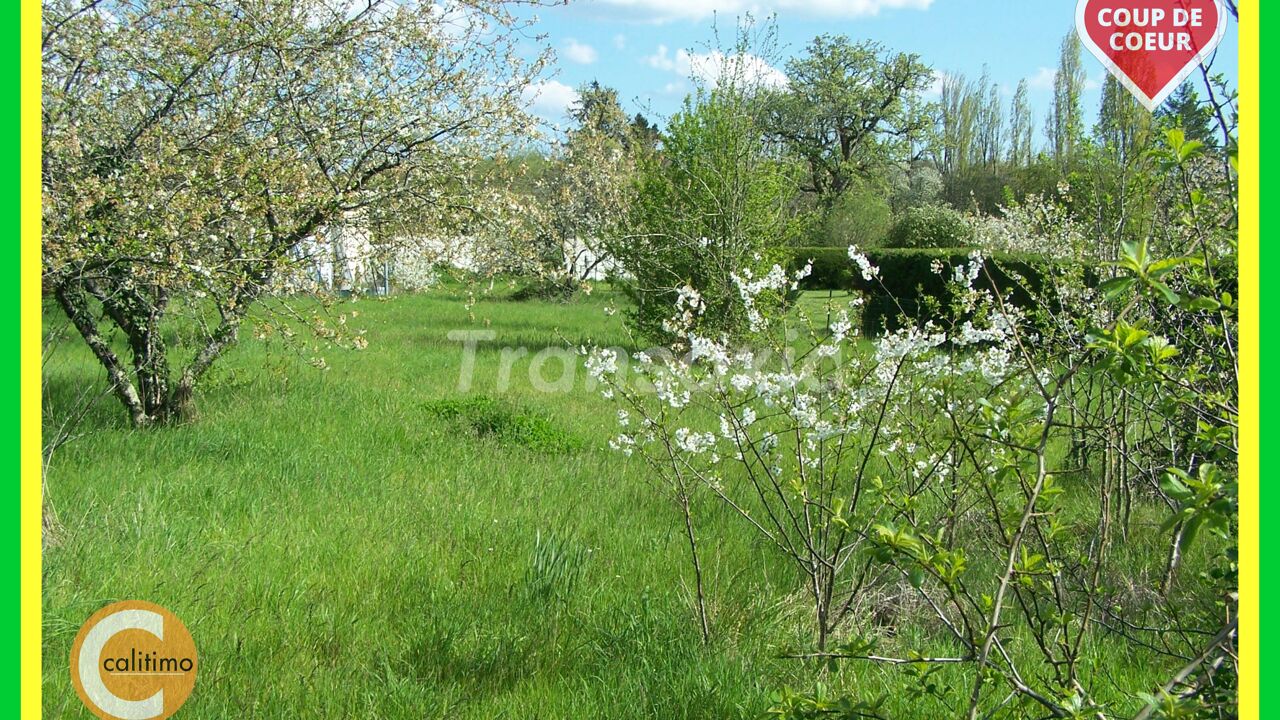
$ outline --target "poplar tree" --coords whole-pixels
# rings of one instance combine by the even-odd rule
[[[1028,95],[1028,83],[1024,78],[1018,85],[1010,105],[1010,125],[1009,162],[1016,167],[1025,167],[1031,164],[1033,157],[1034,118]]]
[[[1046,131],[1051,152],[1061,168],[1065,169],[1075,154],[1084,132],[1082,107],[1082,96],[1087,77],[1082,64],[1081,46],[1074,29],[1061,42],[1059,64],[1055,75],[1053,101],[1046,124]]]

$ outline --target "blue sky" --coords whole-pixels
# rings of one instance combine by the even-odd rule
[[[1040,143],[1043,139],[1043,123],[1052,95],[1053,76],[1062,36],[1074,30],[1075,0],[571,0],[568,6],[538,9],[539,25],[558,54],[554,74],[542,84],[533,106],[536,113],[550,120],[564,122],[564,108],[574,97],[573,88],[594,79],[617,89],[627,111],[642,112],[664,125],[691,87],[687,75],[713,39],[713,24],[719,25],[722,37],[731,41],[737,17],[747,10],[760,17],[775,13],[779,39],[779,70],[787,57],[802,53],[807,41],[821,33],[846,34],[854,39],[874,39],[895,50],[916,53],[936,71],[977,77],[986,63],[1008,100],[1020,79],[1029,79]],[[1234,81],[1237,74],[1237,31],[1231,20],[1214,66]],[[1104,67],[1085,50],[1089,89],[1084,100],[1088,118],[1095,118]]]

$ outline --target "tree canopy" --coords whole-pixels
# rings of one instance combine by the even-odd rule
[[[178,0],[127,0],[105,3],[53,0],[45,4],[43,55],[44,284],[98,358],[134,424],[143,425],[187,414],[196,382],[234,341],[250,307],[306,255],[303,242],[386,207],[420,227],[472,222],[481,213],[485,193],[473,186],[473,165],[524,134],[530,123],[520,103],[521,91],[541,69],[546,54],[527,62],[515,50],[525,24],[500,0],[423,8],[388,0],[354,4],[321,0],[238,0],[221,3],[189,3]],[[175,311],[189,315],[196,332],[171,349],[160,324]],[[127,339],[127,360],[109,338],[117,331]]]
[[[889,51],[874,41],[855,42],[842,35],[821,35],[810,42],[805,54],[786,63],[788,86],[773,96],[766,125],[772,137],[808,163],[809,176],[802,188],[831,202],[846,190],[855,178],[864,177],[877,170],[909,158],[914,144],[922,138],[932,122],[918,94],[932,83],[933,73],[916,55]]]

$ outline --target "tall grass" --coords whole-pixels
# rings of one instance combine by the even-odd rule
[[[46,717],[88,717],[70,686],[67,657],[78,626],[97,608],[116,599],[145,599],[167,606],[184,619],[198,644],[201,670],[183,718],[747,718],[761,715],[772,691],[785,685],[883,690],[892,717],[928,717],[939,709],[914,695],[899,671],[850,663],[829,670],[777,657],[808,639],[808,620],[794,571],[730,514],[706,497],[696,502],[710,603],[713,642],[701,644],[676,510],[651,491],[646,467],[607,449],[615,427],[613,407],[578,382],[570,393],[538,393],[529,377],[530,356],[515,359],[505,392],[499,390],[501,346],[631,345],[619,318],[603,311],[619,299],[600,292],[571,304],[486,300],[469,309],[448,289],[425,295],[359,301],[356,325],[368,328],[368,350],[331,350],[321,371],[287,349],[249,338],[224,359],[198,399],[201,417],[192,424],[135,431],[109,397],[96,406],[50,468],[49,494],[63,525],[59,544],[44,556],[44,700]],[[104,376],[81,345],[67,339],[46,371],[53,407]],[[456,392],[462,346],[447,337],[455,329],[492,329],[497,337],[480,345],[470,393]],[[1147,673],[1122,663],[1124,648],[1103,648],[1113,674]],[[894,634],[929,632],[904,617],[895,622]]]

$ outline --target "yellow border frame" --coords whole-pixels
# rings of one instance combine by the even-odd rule
[[[38,0],[22,0],[20,34],[21,103],[20,110],[21,135],[20,256],[21,287],[20,322],[21,362],[21,431],[20,435],[21,469],[20,531],[21,633],[21,718],[34,720],[41,717],[42,673],[41,581],[42,575],[41,329],[41,135],[41,6]]]
[[[1240,305],[1239,404],[1240,524],[1239,547],[1240,576],[1239,581],[1239,716],[1244,720],[1260,718],[1260,532],[1259,523],[1260,501],[1260,353],[1260,253],[1260,47],[1259,0],[1242,0],[1239,4],[1239,110],[1240,225],[1238,250]]]
[[[22,0],[21,13],[21,419],[21,651],[21,718],[35,720],[41,717],[42,663],[41,587],[42,499],[41,464],[41,199],[40,194],[41,6],[38,0]],[[1241,318],[1240,387],[1240,663],[1240,717],[1245,720],[1259,719],[1260,680],[1259,449],[1259,350],[1260,126],[1259,103],[1260,37],[1258,0],[1243,0],[1239,3],[1240,181],[1240,242],[1239,246]]]

